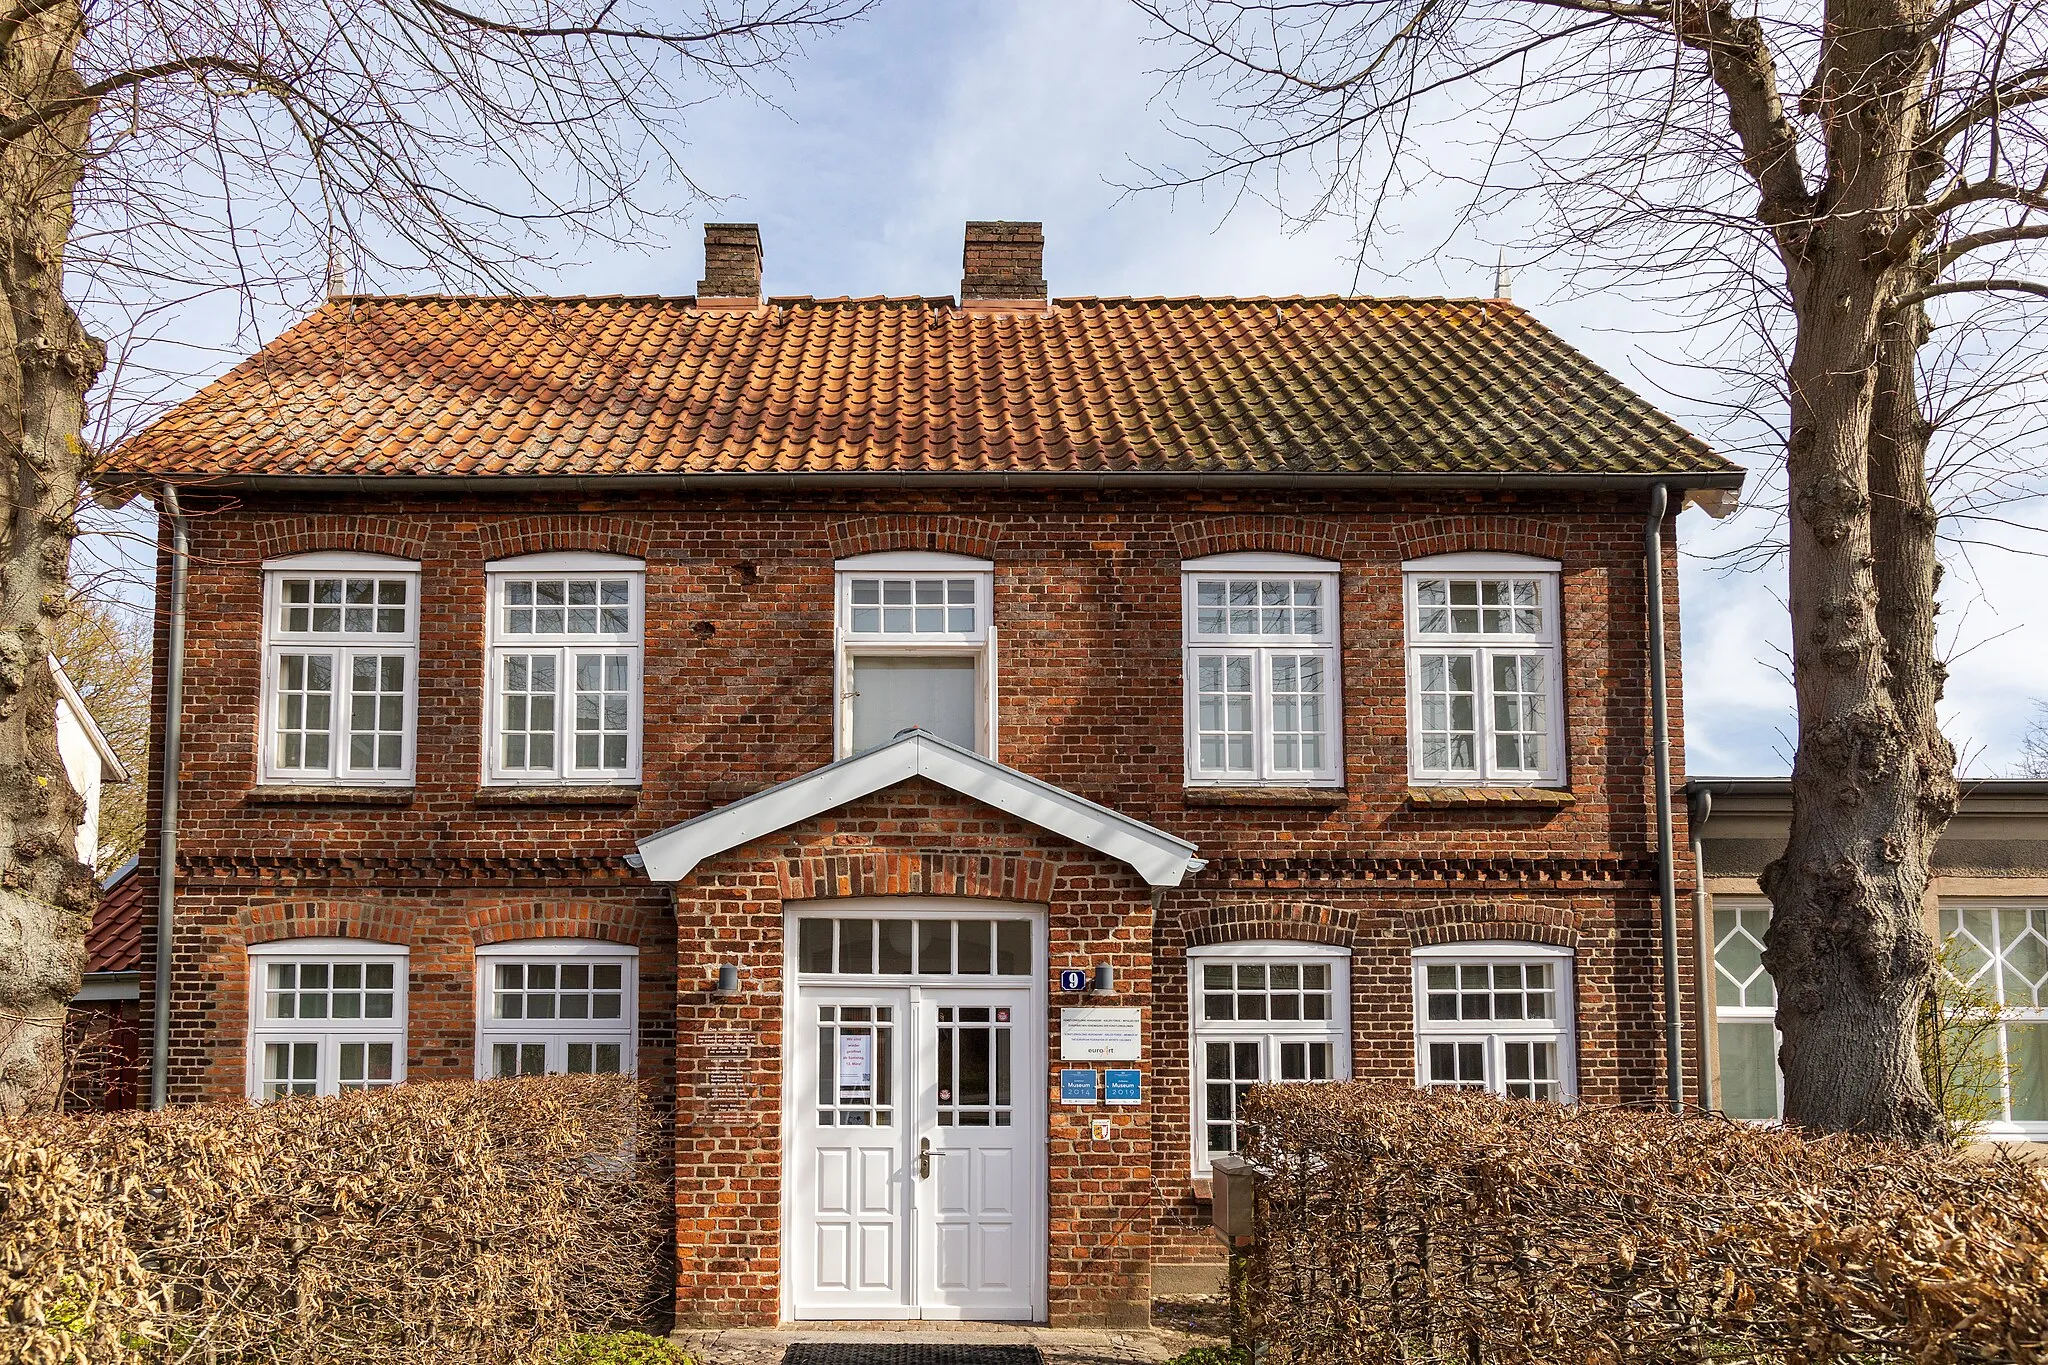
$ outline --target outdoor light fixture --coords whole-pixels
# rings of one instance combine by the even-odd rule
[[[1094,969],[1093,983],[1091,989],[1094,994],[1108,995],[1114,993],[1113,967],[1108,964],[1098,964]]]
[[[717,984],[713,993],[717,996],[726,997],[737,995],[739,991],[739,968],[735,965],[723,965],[718,968]]]

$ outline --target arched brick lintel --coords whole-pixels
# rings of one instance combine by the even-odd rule
[[[587,939],[638,947],[640,939],[639,909],[634,905],[524,897],[483,902],[470,907],[467,919],[474,943],[481,946],[528,939],[557,938]]]
[[[1539,942],[1559,947],[1577,948],[1579,936],[1578,914],[1572,907],[1536,902],[1507,900],[1487,902],[1448,902],[1408,911],[1407,928],[1412,947],[1492,940]]]
[[[250,946],[299,938],[338,938],[411,946],[414,924],[414,909],[396,902],[336,900],[294,900],[278,902],[259,902],[245,906],[240,915],[245,943]]]
[[[406,559],[421,559],[426,541],[425,526],[392,518],[361,515],[343,516],[288,516],[265,518],[258,523],[259,545],[262,559],[322,551],[334,551],[389,555]]]
[[[924,514],[906,514],[852,518],[832,526],[827,534],[834,559],[894,551],[919,551],[951,553],[994,559],[1002,536],[996,524],[982,519]]]
[[[780,859],[776,865],[779,892],[784,901],[877,896],[916,895],[973,898],[1044,904],[1051,901],[1054,879],[1051,865],[1041,858],[999,854],[926,854],[873,851]]]
[[[627,555],[644,559],[648,554],[652,533],[652,521],[615,516],[533,515],[483,522],[478,528],[479,546],[486,562],[520,555],[553,552],[583,552]]]
[[[1239,516],[1180,525],[1174,531],[1182,558],[1197,558],[1215,554],[1258,551],[1299,554],[1335,561],[1343,560],[1344,530],[1338,523],[1307,518],[1279,518]]]
[[[1565,561],[1569,546],[1563,523],[1526,515],[1460,514],[1425,518],[1406,527],[1401,533],[1402,559],[1411,559],[1430,555],[1471,551],[1526,554]]]
[[[1354,945],[1357,929],[1357,910],[1315,902],[1295,901],[1246,900],[1218,902],[1188,907],[1179,914],[1190,947],[1265,939],[1308,942],[1348,948]]]

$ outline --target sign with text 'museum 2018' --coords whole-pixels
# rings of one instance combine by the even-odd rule
[[[1141,1059],[1142,1030],[1140,1009],[1135,1007],[1067,1007],[1060,1010],[1061,1061],[1113,1060],[1117,1061]]]

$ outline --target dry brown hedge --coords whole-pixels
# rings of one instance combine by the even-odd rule
[[[531,1080],[407,1086],[331,1099],[0,1122],[0,1362],[367,1363],[551,1361],[572,1329],[640,1319],[659,1289],[664,1203],[659,1119],[628,1079],[556,1076]]]
[[[1240,1320],[1276,1365],[1334,1362],[1812,1362],[2048,1362],[2048,1169],[2008,1157],[1986,1160],[1840,1138],[1809,1139],[1710,1117],[1535,1103],[1365,1083],[1259,1088],[1247,1099],[1248,1157],[1260,1164],[1257,1241],[1241,1270]]]

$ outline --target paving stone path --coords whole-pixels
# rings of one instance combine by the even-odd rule
[[[1121,1329],[1076,1329],[998,1324],[927,1322],[880,1322],[703,1331],[680,1330],[672,1337],[706,1365],[780,1365],[785,1348],[793,1343],[847,1341],[850,1337],[871,1342],[898,1340],[930,1344],[1037,1345],[1047,1365],[1158,1365],[1196,1346],[1224,1343],[1221,1306],[1214,1300],[1178,1299],[1156,1302],[1152,1327]]]

